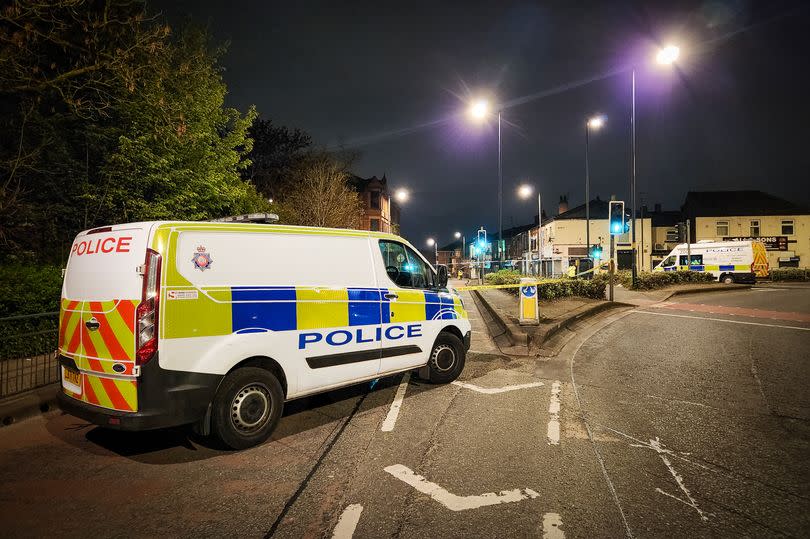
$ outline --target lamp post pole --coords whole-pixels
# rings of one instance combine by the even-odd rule
[[[631,202],[631,226],[632,262],[632,281],[634,288],[637,284],[637,263],[636,226],[636,72],[634,68],[631,73],[631,176],[630,180]]]
[[[590,224],[589,201],[589,143],[590,121],[586,121],[585,128],[585,199],[586,221],[586,251],[588,259],[590,259]]]
[[[499,261],[503,260],[503,256],[501,248],[501,241],[503,240],[502,233],[503,232],[502,225],[502,209],[503,189],[502,166],[502,146],[501,123],[501,118],[502,112],[499,108],[498,113],[498,181],[499,185],[498,198],[498,221],[499,225],[498,246],[498,257]]]
[[[542,238],[542,208],[541,195],[538,191],[538,266],[538,275],[542,276],[544,272],[543,267],[543,261]]]

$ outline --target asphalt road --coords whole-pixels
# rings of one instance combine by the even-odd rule
[[[242,452],[223,451],[181,429],[137,434],[110,432],[57,413],[0,429],[0,523],[3,537],[43,536],[312,537],[621,537],[730,537],[807,536],[810,532],[810,364],[810,286],[788,285],[682,297],[652,306],[608,312],[581,324],[556,358],[504,357],[489,339],[480,314],[467,296],[475,333],[462,384],[434,386],[400,376],[291,403],[270,443]],[[391,411],[398,392],[404,395],[398,415]]]

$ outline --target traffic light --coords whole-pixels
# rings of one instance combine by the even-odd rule
[[[590,253],[590,258],[597,260],[601,260],[602,256],[602,248],[599,244],[595,244],[591,246]]]
[[[625,222],[624,203],[623,201],[609,201],[609,229],[611,235],[620,235],[627,232],[627,227]]]
[[[676,225],[677,234],[678,242],[681,243],[686,241],[686,224],[683,222],[678,222]]]

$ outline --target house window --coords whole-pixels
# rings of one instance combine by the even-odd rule
[[[669,243],[678,242],[679,240],[677,228],[671,228],[666,230],[666,242]]]
[[[716,236],[720,237],[729,236],[729,221],[716,221]]]
[[[760,235],[760,221],[758,220],[751,220],[750,223],[750,236],[753,237],[759,237]]]
[[[378,219],[373,218],[371,219],[370,220],[370,230],[373,231],[380,231],[380,220]]]
[[[781,223],[781,235],[794,235],[794,220],[782,220]]]
[[[380,203],[381,195],[380,191],[373,191],[371,192],[370,205],[371,209],[374,209],[379,210],[380,208]]]

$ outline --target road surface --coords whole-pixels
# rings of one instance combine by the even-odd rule
[[[403,375],[291,403],[271,442],[243,452],[224,451],[179,429],[137,434],[106,431],[66,415],[52,414],[0,429],[0,519],[5,537],[39,536],[306,537],[665,537],[794,537],[810,535],[810,352],[810,287],[799,285],[761,285],[750,290],[685,296],[642,308],[611,311],[581,324],[556,358],[506,357],[496,349],[470,296],[464,298],[476,329],[467,366],[459,383],[437,387]]]

